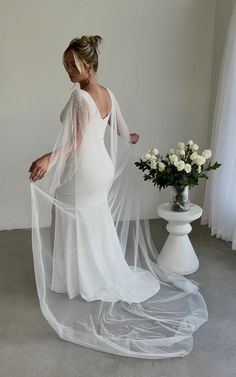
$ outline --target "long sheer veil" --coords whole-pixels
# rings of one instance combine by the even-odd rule
[[[75,87],[61,115],[61,124],[50,160],[48,172],[42,180],[30,183],[31,189],[32,217],[32,243],[34,266],[37,290],[41,310],[45,318],[61,338],[83,346],[114,354],[132,357],[154,359],[183,356],[189,353],[193,347],[192,335],[207,319],[208,314],[205,302],[201,294],[197,283],[182,276],[168,271],[158,266],[156,260],[158,252],[152,239],[148,219],[141,219],[140,212],[142,201],[140,188],[142,177],[133,163],[141,156],[137,144],[131,144],[128,127],[123,117],[118,103],[112,91],[108,89],[112,99],[112,110],[107,131],[107,148],[114,170],[114,177],[106,195],[118,237],[127,263],[135,270],[143,269],[150,271],[160,285],[159,291],[143,302],[124,301],[110,302],[96,300],[88,302],[79,295],[71,299],[66,292],[57,293],[50,289],[52,277],[55,211],[60,211],[68,223],[73,224],[75,240],[78,227],[80,204],[80,192],[82,183],[77,177],[88,140],[92,141],[96,129],[90,126],[95,110],[89,106],[81,89]],[[57,189],[68,181],[73,182],[73,195],[70,195],[70,200],[59,200],[56,196]],[[88,161],[87,168],[96,163],[96,161]],[[88,170],[88,179],[93,179]]]

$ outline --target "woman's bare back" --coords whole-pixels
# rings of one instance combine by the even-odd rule
[[[94,101],[100,114],[101,118],[105,118],[111,111],[112,105],[110,94],[108,92],[106,88],[100,85],[99,87],[100,88],[95,91],[87,91],[90,95]]]

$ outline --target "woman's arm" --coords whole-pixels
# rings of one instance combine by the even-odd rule
[[[118,102],[114,96],[114,109],[115,113],[114,116],[115,120],[114,121],[116,122],[117,134],[128,141],[130,145],[131,144],[136,144],[139,139],[139,135],[136,133],[129,133],[129,130],[123,116]],[[110,121],[111,117],[108,122],[110,126],[111,125]]]
[[[39,179],[42,179],[48,170],[49,164],[52,166],[57,159],[61,157],[63,158],[69,155],[79,148],[80,143],[81,145],[82,137],[82,132],[79,119],[83,122],[87,122],[88,114],[87,108],[84,105],[83,113],[83,117],[80,115],[79,117],[79,110],[77,106],[75,109],[76,113],[74,118],[75,120],[74,124],[72,124],[72,130],[70,140],[70,142],[56,149],[55,151],[46,153],[46,154],[34,161],[32,163],[29,169],[30,175],[29,179],[34,182]]]
[[[77,149],[81,141],[79,137],[75,137],[72,142],[61,147],[55,150],[55,152],[49,152],[32,162],[31,167],[30,165],[29,172],[31,173],[29,179],[34,182],[35,181],[39,179],[42,179],[48,170],[49,162],[53,165],[53,161],[55,161],[58,157],[59,156],[64,157],[68,155]]]
[[[135,144],[138,142],[139,138],[139,134],[135,133],[131,133],[129,134],[130,138],[130,143]],[[119,136],[124,137],[124,134],[122,132],[122,128],[120,124],[120,122],[118,118],[116,118],[117,124],[117,133]],[[109,120],[108,124],[111,125]]]
[[[51,155],[52,152],[50,152],[46,154],[34,161],[32,163],[29,169],[30,174],[29,179],[29,180],[34,182],[35,181],[42,178],[44,176],[48,169],[49,162]]]

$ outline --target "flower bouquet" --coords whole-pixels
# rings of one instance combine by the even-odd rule
[[[207,162],[211,157],[212,153],[210,149],[206,149],[200,154],[197,152],[200,147],[191,140],[186,143],[182,142],[178,142],[176,149],[171,148],[169,152],[164,157],[160,155],[158,149],[156,148],[149,149],[148,153],[141,157],[140,156],[140,161],[136,161],[135,164],[141,171],[149,171],[144,174],[144,180],[151,180],[160,190],[169,186],[172,188],[170,205],[172,210],[181,212],[189,210],[190,204],[188,192],[190,188],[198,184],[199,179],[202,178],[208,179],[207,172],[211,170],[215,170],[222,165],[217,162],[211,165],[211,161]]]

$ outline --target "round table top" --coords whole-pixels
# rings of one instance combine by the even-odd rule
[[[201,217],[202,215],[202,211],[203,211],[201,207],[195,204],[190,203],[190,208],[188,211],[182,212],[178,212],[171,210],[169,202],[165,202],[165,203],[160,204],[157,209],[157,214],[161,217],[169,221],[193,221]]]

